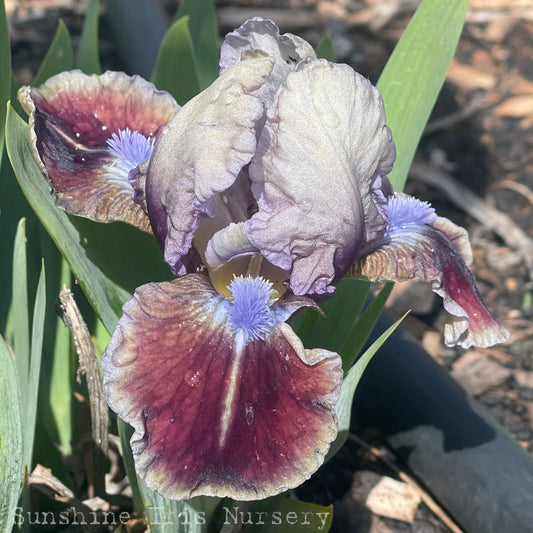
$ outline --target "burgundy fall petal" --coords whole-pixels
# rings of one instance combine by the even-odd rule
[[[246,343],[228,325],[227,301],[214,291],[207,278],[199,274],[191,274],[173,281],[143,285],[123,308],[124,313],[102,360],[105,373],[104,387],[110,407],[135,428],[131,443],[138,473],[148,486],[167,498],[181,499],[199,495],[227,496],[239,500],[248,500],[268,497],[300,484],[320,466],[337,431],[334,410],[342,380],[341,362],[338,355],[324,350],[306,350],[288,325],[277,323],[266,340],[250,340]]]
[[[150,231],[150,224],[144,210],[133,200],[134,192],[126,174],[116,167],[116,158],[109,149],[108,141],[115,135],[125,131],[136,132],[152,142],[180,107],[169,94],[156,89],[152,84],[137,76],[130,77],[120,72],[107,72],[100,76],[83,74],[80,70],[62,73],[51,78],[39,88],[22,87],[19,93],[19,99],[30,116],[30,134],[37,161],[48,179],[58,204],[70,214],[80,215],[101,222],[120,220],[136,226],[145,231]]]
[[[381,239],[370,244],[368,252],[358,259],[347,275],[361,275],[371,280],[403,281],[414,278],[432,282],[434,291],[442,297],[444,306],[451,316],[444,329],[445,344],[449,346],[458,344],[465,348],[473,346],[487,347],[507,340],[509,335],[506,329],[496,322],[483,303],[472,274],[464,262],[472,257],[465,230],[456,226],[447,219],[438,216],[430,224],[410,225],[394,230]]]

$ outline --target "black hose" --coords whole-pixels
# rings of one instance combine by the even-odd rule
[[[384,436],[393,450],[441,504],[468,533],[522,533],[533,532],[533,459],[511,436],[430,357],[411,335],[400,329],[389,338],[368,366],[357,390],[354,402],[354,422],[358,427],[375,428]],[[383,318],[372,335],[374,341],[391,324]]]

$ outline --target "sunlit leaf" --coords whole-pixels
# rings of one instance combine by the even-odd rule
[[[374,355],[382,345],[400,324],[404,317],[402,317],[390,327],[370,346],[351,368],[345,376],[341,389],[340,397],[336,407],[336,411],[338,422],[338,435],[336,439],[332,444],[328,454],[328,459],[332,457],[343,445],[349,433],[352,407],[354,394],[364,371]]]
[[[13,527],[17,502],[20,490],[23,471],[23,449],[21,396],[18,376],[14,359],[2,337],[0,336],[0,465],[0,533],[10,533]]]
[[[363,280],[345,279],[339,282],[335,293],[332,298],[322,303],[321,307],[324,312],[325,316],[321,316],[314,310],[310,309],[305,311],[295,327],[298,334],[308,348],[317,347],[325,348],[334,351],[339,351],[345,341],[354,324],[357,320],[366,300],[369,288],[369,283]]]
[[[60,20],[54,38],[36,75],[33,81],[33,86],[38,86],[45,82],[50,77],[63,71],[67,71],[72,69],[73,61],[73,55],[71,39],[68,30],[62,20]]]
[[[184,17],[189,17],[189,30],[192,43],[195,65],[201,91],[210,85],[218,75],[218,62],[219,54],[218,31],[215,8],[212,0],[183,0],[180,5],[176,15],[176,21]]]
[[[70,453],[72,444],[72,402],[73,396],[72,385],[74,380],[73,371],[73,362],[70,332],[64,325],[61,319],[56,314],[55,321],[55,331],[52,337],[49,352],[51,356],[43,361],[43,370],[47,369],[48,378],[45,384],[49,384],[48,393],[45,397],[49,406],[51,419],[48,423],[53,424],[54,428],[46,427],[50,435],[57,431],[57,440],[66,453]],[[59,281],[54,288],[56,296],[62,286],[70,287],[71,274],[67,262],[61,257],[59,272],[60,272]]]
[[[76,62],[76,67],[88,74],[101,74],[98,46],[98,30],[99,0],[91,0],[87,12],[80,40]]]
[[[111,339],[109,332],[105,328],[101,321],[97,320],[94,330],[93,337],[93,341],[99,357],[101,357],[107,345]]]
[[[397,150],[397,157],[393,170],[389,176],[395,189],[402,190],[419,141],[442,86],[461,33],[468,5],[468,0],[424,0],[417,10],[390,57],[377,85],[384,99],[388,125],[392,131]]]
[[[29,371],[30,349],[30,332],[28,302],[27,271],[26,241],[25,228],[25,219],[21,219],[18,225],[15,240],[13,259],[13,294],[12,298],[13,306],[14,328],[14,345],[15,359],[17,366],[17,370],[20,380],[20,384],[23,412],[25,412],[28,387],[27,379]]]
[[[164,36],[159,50],[155,68],[151,80],[159,90],[165,90],[171,94],[181,106],[200,92],[200,85],[195,63],[193,46],[189,29],[189,17],[183,17],[174,23]]]
[[[24,461],[29,472],[31,470],[38,402],[38,397],[41,365],[45,322],[46,291],[45,274],[44,265],[43,263],[40,275],[35,299],[32,325],[31,348],[31,356],[30,360],[29,373],[27,377],[28,383],[28,387],[25,411],[24,438]]]
[[[37,222],[36,217],[21,191],[13,172],[8,157],[5,157],[0,167],[0,272],[2,272],[2,283],[0,283],[0,333],[6,334],[7,319],[12,297],[13,246],[18,224],[21,218],[26,218],[26,227],[31,231]]]
[[[316,53],[318,58],[323,58],[333,62],[336,60],[336,55],[334,50],[333,43],[328,33],[325,33],[321,40],[316,48]]]
[[[394,285],[390,282],[385,285],[377,296],[368,306],[364,313],[359,316],[352,326],[338,350],[343,359],[343,368],[345,372],[352,366],[363,348],[383,311],[383,309]]]
[[[126,423],[121,419],[117,417],[117,427],[122,449],[122,456],[125,472],[130,484],[134,511],[141,513],[145,509],[144,504],[139,486],[139,482],[135,471],[135,467],[130,445],[130,439],[134,432],[133,428]],[[161,532],[156,530],[159,533]]]

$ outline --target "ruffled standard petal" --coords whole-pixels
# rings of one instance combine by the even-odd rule
[[[150,83],[137,76],[130,77],[120,72],[107,72],[100,76],[83,74],[80,70],[62,73],[51,78],[39,88],[23,87],[19,92],[19,99],[30,116],[30,133],[36,159],[48,179],[57,204],[71,214],[83,216],[101,222],[120,220],[136,226],[145,231],[150,231],[150,223],[144,211],[133,199],[134,193],[130,172],[150,155],[154,140],[180,107],[168,93],[159,91]]]
[[[171,499],[181,499],[199,495],[227,496],[239,500],[258,499],[268,497],[300,484],[320,466],[337,431],[334,410],[342,379],[341,361],[338,355],[324,350],[306,350],[288,325],[274,323],[266,332],[244,313],[243,309],[258,302],[241,302],[241,309],[231,309],[229,302],[217,294],[203,275],[192,274],[173,281],[142,286],[124,307],[124,313],[102,360],[105,373],[104,386],[110,407],[135,428],[131,443],[138,473],[150,488]],[[300,300],[274,311],[267,319],[277,321],[277,312],[283,317],[305,303]],[[240,327],[257,332],[245,341]],[[262,281],[254,279],[255,289],[262,290]]]
[[[181,257],[190,249],[193,237],[202,216],[213,216],[215,209],[214,196],[230,187],[235,181],[240,171],[250,160],[256,149],[256,123],[263,116],[264,107],[256,94],[272,70],[273,60],[261,52],[246,53],[242,61],[227,70],[209,87],[186,104],[165,129],[155,146],[146,177],[146,194],[148,211],[154,232],[164,251],[165,259],[177,275],[181,267]]]
[[[444,334],[446,346],[458,344],[464,348],[475,346],[485,347],[506,341],[509,337],[508,331],[496,322],[483,303],[472,274],[464,261],[470,262],[472,255],[466,231],[444,218],[437,217],[430,206],[413,198],[403,195],[388,200],[389,226],[386,234],[369,245],[346,275],[362,275],[371,280],[403,281],[414,278],[432,282],[432,289],[443,298],[444,307],[451,316],[445,327]]]
[[[395,155],[390,129],[385,124],[385,115],[380,95],[370,82],[346,65],[338,65],[322,60],[301,63],[295,72],[288,75],[285,86],[279,91],[277,103],[268,111],[268,119],[261,135],[256,155],[250,165],[252,191],[258,202],[259,211],[244,225],[250,241],[272,264],[291,272],[290,287],[295,294],[326,293],[334,290],[331,284],[350,265],[369,232],[376,234],[378,225],[382,229],[386,224],[375,203],[380,185],[379,178],[391,170]]]
[[[227,34],[221,47],[220,66],[221,73],[236,63],[245,51],[261,50],[275,60],[273,69],[267,81],[261,90],[261,97],[264,102],[270,103],[279,87],[283,84],[288,74],[294,70],[300,61],[308,58],[316,60],[316,55],[312,46],[305,40],[295,35],[288,33],[280,35],[278,26],[271,20],[257,17],[248,20],[235,30]]]

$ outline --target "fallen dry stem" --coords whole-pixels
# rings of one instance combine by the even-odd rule
[[[105,459],[108,449],[108,430],[109,414],[103,390],[99,361],[88,329],[78,308],[71,291],[64,286],[60,291],[57,309],[58,313],[65,324],[72,333],[79,360],[79,372],[85,375],[87,383],[91,416],[91,432],[94,445],[93,453],[93,470],[87,474],[93,474],[94,492],[91,496],[105,493]]]
[[[418,160],[414,161],[410,170],[410,176],[439,190],[458,207],[496,234],[511,248],[520,253],[529,270],[530,278],[533,279],[533,241],[510,217],[491,206],[469,189],[445,172]]]

